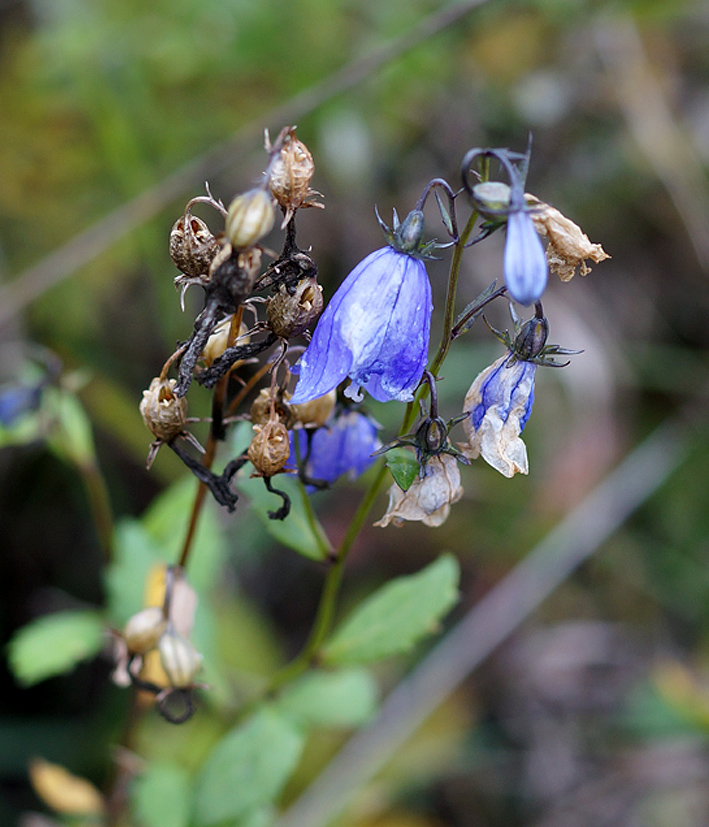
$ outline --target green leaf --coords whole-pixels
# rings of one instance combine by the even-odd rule
[[[285,690],[278,704],[278,710],[295,723],[301,726],[353,727],[363,725],[373,716],[377,703],[377,685],[370,673],[363,669],[350,669],[336,672],[313,671],[305,674],[302,678]]]
[[[108,594],[108,609],[112,622],[119,626],[123,626],[131,616],[144,607],[146,582],[151,568],[166,559],[160,556],[160,550],[140,523],[134,520],[124,519],[116,527],[114,534],[114,557],[105,574],[106,586]]]
[[[101,650],[104,640],[105,625],[102,612],[85,610],[62,612],[44,616],[32,621],[17,632],[9,643],[9,663],[16,678],[23,686],[30,686],[47,678],[70,670],[79,662],[95,655]]]
[[[352,614],[335,632],[323,652],[323,662],[332,665],[343,665],[367,663],[409,650],[422,637],[435,631],[439,621],[458,599],[457,586],[459,578],[459,565],[452,555],[446,554],[415,575],[403,576],[387,583],[355,610]]]
[[[262,479],[241,477],[237,481],[238,489],[247,496],[254,511],[265,526],[269,534],[282,544],[310,559],[317,560],[326,559],[330,549],[325,533],[314,515],[309,516],[307,505],[304,501],[305,494],[299,482],[294,478],[281,474],[273,480],[274,487],[283,490],[291,499],[291,509],[289,515],[283,520],[271,520],[267,514],[281,506],[281,499],[267,490]]]
[[[191,804],[191,787],[189,775],[183,768],[173,764],[152,762],[143,774],[133,784],[135,813],[143,827],[188,827]]]
[[[398,485],[403,491],[407,491],[416,478],[419,473],[419,464],[414,455],[409,451],[404,448],[395,448],[386,452],[386,463],[394,479]]]
[[[48,401],[47,405],[53,412],[57,419],[57,426],[52,432],[48,440],[48,444],[55,453],[63,459],[83,467],[92,465],[95,461],[95,450],[92,429],[89,419],[82,405],[76,396],[67,391],[58,391],[54,389],[47,389],[45,395]]]
[[[275,800],[294,769],[301,755],[304,737],[292,724],[272,709],[263,709],[245,723],[236,727],[217,743],[204,764],[198,781],[195,804],[194,821],[198,827],[204,827],[228,820],[235,820],[251,814]]]
[[[168,488],[150,507],[141,519],[141,523],[160,550],[160,557],[169,562],[178,562],[191,514],[199,483],[189,474]],[[203,506],[193,544],[193,558],[195,565],[190,565],[190,581],[197,590],[203,590],[215,585],[221,572],[226,553],[227,547],[218,507],[209,495]]]

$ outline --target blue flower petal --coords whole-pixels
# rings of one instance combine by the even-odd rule
[[[347,394],[357,399],[361,386],[379,401],[410,400],[423,372],[427,358],[432,306],[430,285],[424,263],[411,256],[387,247],[371,253],[347,276],[321,316],[309,346],[299,361],[300,379],[290,402],[297,404],[327,393],[349,375],[353,382]]]
[[[548,276],[548,267],[542,243],[536,231],[531,217],[523,208],[509,213],[507,220],[507,235],[504,254],[504,272],[506,285],[512,298],[524,305],[530,305],[540,298],[546,287]]]

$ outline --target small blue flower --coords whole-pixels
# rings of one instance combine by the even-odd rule
[[[548,276],[548,267],[544,249],[531,217],[525,207],[523,193],[519,192],[516,198],[514,189],[510,202],[510,209],[507,219],[507,233],[503,265],[505,280],[510,296],[523,305],[531,305],[540,298],[546,287]]]
[[[469,442],[459,446],[471,460],[481,456],[492,466],[505,476],[511,477],[516,473],[528,474],[528,461],[526,447],[520,436],[530,416],[534,398],[534,384],[536,365],[513,356],[510,350],[476,377],[465,398],[464,411],[470,415],[462,422]]]
[[[382,445],[377,436],[378,425],[366,415],[356,411],[349,411],[339,415],[329,424],[315,430],[311,439],[311,449],[306,468],[307,475],[313,480],[324,481],[331,484],[342,475],[347,474],[352,480],[361,474],[377,459],[371,455]],[[307,434],[303,429],[290,432],[291,444],[291,461],[296,458],[295,439],[297,434],[300,457],[305,457],[307,450]]]
[[[310,343],[295,369],[301,375],[290,403],[298,404],[328,393],[348,376],[352,382],[344,394],[357,401],[362,398],[361,387],[381,402],[392,400],[410,401],[422,375],[427,359],[432,308],[431,289],[424,262],[417,256],[421,251],[419,245],[423,226],[420,211],[414,211],[399,225],[395,222],[392,240],[399,248],[385,247],[370,254],[350,272],[338,289],[319,320]]]

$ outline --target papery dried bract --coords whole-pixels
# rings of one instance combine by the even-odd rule
[[[148,390],[143,391],[143,398],[140,404],[140,412],[147,427],[159,441],[168,442],[183,432],[186,424],[187,406],[186,398],[176,396],[173,391],[176,384],[176,379],[163,379],[156,376],[151,382]]]
[[[389,488],[389,502],[387,510],[383,517],[373,525],[384,528],[392,522],[399,527],[405,521],[422,521],[426,526],[436,527],[445,522],[450,512],[450,505],[461,499],[463,492],[457,460],[453,456],[444,453],[430,458],[426,464],[423,477],[417,477],[405,493],[395,482]]]
[[[541,201],[534,196],[525,194],[526,201],[530,208],[530,215],[538,233],[548,239],[546,255],[550,271],[557,273],[562,281],[569,281],[577,271],[583,276],[592,271],[586,262],[588,258],[596,264],[610,257],[603,249],[601,245],[592,243],[581,228],[555,208]]]
[[[469,441],[458,446],[471,460],[481,456],[493,467],[505,476],[510,477],[517,473],[528,474],[528,461],[526,447],[520,436],[531,412],[534,396],[534,381],[536,365],[522,360],[513,361],[509,352],[477,375],[465,398],[464,411],[470,415],[462,423]]]

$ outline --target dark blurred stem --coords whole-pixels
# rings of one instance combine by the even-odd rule
[[[206,496],[207,486],[200,481],[195,497],[189,523],[178,564],[181,568],[185,568],[191,551],[199,520]],[[212,406],[213,410],[223,411],[224,404],[230,373],[228,372],[218,382],[215,388]],[[207,469],[211,469],[216,453],[218,441],[213,422],[209,435],[202,463]],[[238,337],[243,316],[243,306],[233,316],[228,339],[227,346],[232,346]],[[223,432],[223,424],[220,417],[216,428]]]
[[[113,516],[105,481],[98,466],[95,462],[80,464],[80,472],[84,482],[100,545],[106,562],[111,562],[113,547]]]

